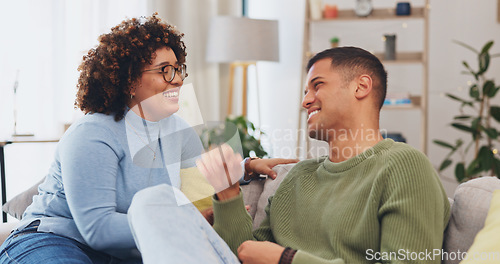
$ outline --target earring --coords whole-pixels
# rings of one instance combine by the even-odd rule
[[[132,94],[130,94],[130,99],[133,99],[134,95]]]

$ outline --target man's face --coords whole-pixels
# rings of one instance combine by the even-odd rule
[[[308,116],[308,131],[310,137],[320,140],[328,141],[336,130],[343,129],[347,129],[351,114],[354,110],[353,105],[354,96],[352,92],[352,84],[347,84],[344,80],[339,71],[332,69],[331,64],[331,59],[323,59],[316,62],[310,69],[307,76],[305,95],[302,102],[302,106],[307,110]]]

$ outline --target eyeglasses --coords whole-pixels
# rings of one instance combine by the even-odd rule
[[[162,74],[165,81],[169,83],[175,78],[175,75],[177,72],[183,81],[188,75],[187,72],[187,66],[184,64],[182,64],[177,67],[175,67],[172,65],[167,65],[163,66],[160,68],[145,70],[143,72],[159,70],[161,72],[157,72]]]

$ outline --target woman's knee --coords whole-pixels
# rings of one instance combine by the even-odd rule
[[[144,210],[148,210],[148,207],[155,206],[169,206],[167,207],[176,206],[181,206],[191,203],[182,192],[178,189],[169,185],[165,184],[161,184],[155,186],[144,189],[136,193],[134,196],[128,212],[129,214],[138,213],[145,213]]]

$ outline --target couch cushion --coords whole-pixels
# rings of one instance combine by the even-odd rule
[[[252,218],[252,220],[255,216],[257,209],[257,205],[259,198],[260,197],[262,193],[265,180],[253,180],[248,184],[241,187],[242,189],[244,204],[250,206],[249,212]]]
[[[452,255],[459,252],[464,252],[468,251],[473,242],[475,236],[483,227],[488,212],[493,191],[500,188],[500,180],[495,177],[482,177],[467,182],[460,185],[455,192],[451,212],[450,220],[444,235],[444,239],[443,250],[448,253],[448,259],[445,252],[443,263],[449,264],[461,262],[458,258],[452,259]]]
[[[254,229],[258,227],[264,219],[266,217],[265,208],[268,204],[268,198],[275,193],[280,184],[290,170],[295,164],[295,163],[290,164],[277,165],[272,169],[277,173],[277,177],[273,180],[269,178],[265,180],[262,193],[259,198],[257,204],[257,210],[254,217],[253,226]]]

